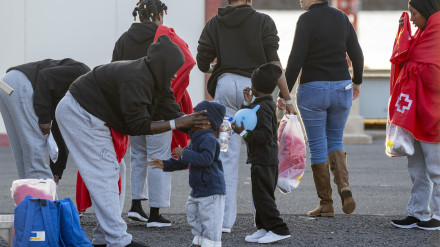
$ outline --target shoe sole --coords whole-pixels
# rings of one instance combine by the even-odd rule
[[[251,243],[258,243],[258,240],[260,239],[249,239],[245,238],[245,241]]]
[[[128,214],[128,218],[130,218],[132,220],[142,222],[147,222],[148,220],[148,219],[143,217],[137,213],[135,212],[129,212]]]
[[[283,236],[278,239],[271,241],[261,241],[261,243],[259,238],[258,243],[265,244],[272,243],[286,239],[291,237],[291,235],[285,235],[287,236]]]
[[[341,192],[341,196],[343,204],[342,207],[344,213],[347,214],[351,214],[355,210],[356,206],[355,202],[352,196],[352,192],[349,190],[345,190]]]
[[[166,223],[150,222],[152,223],[147,223],[147,227],[151,228],[156,227],[158,228],[163,227],[170,227],[171,225],[171,223]]]
[[[231,233],[231,229],[223,228],[222,229],[222,233]]]
[[[400,225],[396,224],[393,222],[390,223],[396,227],[404,229],[409,229],[418,227],[416,224],[418,223],[414,223],[410,225]]]
[[[313,215],[309,213],[307,215],[310,217],[333,217],[336,215],[333,213],[323,213],[315,215]]]
[[[436,230],[440,230],[440,227],[430,228],[423,227],[417,226],[416,227],[423,230],[433,231]]]

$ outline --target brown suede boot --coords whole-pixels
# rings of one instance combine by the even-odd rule
[[[312,168],[313,176],[317,194],[320,199],[319,206],[315,210],[308,212],[308,216],[313,217],[319,216],[326,217],[334,217],[334,212],[332,196],[332,190],[330,182],[330,177],[329,166],[326,161],[325,163],[315,164],[311,166]]]
[[[349,177],[347,167],[346,152],[339,150],[335,150],[328,155],[328,159],[330,164],[330,167],[334,177],[334,181],[338,188],[338,192],[341,198],[343,212],[347,214],[351,214],[355,209],[356,205],[352,195],[351,188],[350,190],[348,179]]]

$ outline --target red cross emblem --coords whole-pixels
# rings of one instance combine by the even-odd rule
[[[410,99],[408,94],[405,94],[401,93],[397,101],[395,106],[397,107],[397,111],[403,113],[406,111],[404,110],[409,110],[411,107],[413,101]]]

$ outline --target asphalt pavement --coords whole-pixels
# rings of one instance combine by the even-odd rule
[[[426,231],[415,229],[397,229],[390,224],[390,219],[398,219],[406,217],[406,206],[409,196],[411,183],[407,169],[406,158],[389,158],[384,154],[384,140],[376,140],[370,145],[345,145],[349,167],[350,183],[357,206],[353,214],[349,215],[343,214],[339,197],[333,183],[333,196],[336,216],[332,218],[315,218],[307,217],[306,213],[316,207],[318,202],[309,164],[298,188],[289,194],[283,194],[277,190],[276,194],[277,204],[283,218],[291,230],[291,238],[269,246],[440,246],[440,231]],[[161,209],[161,214],[168,218],[172,221],[172,226],[168,228],[156,229],[146,228],[145,224],[138,223],[126,218],[130,203],[130,177],[127,177],[127,193],[123,215],[128,225],[128,232],[132,234],[135,241],[141,242],[149,246],[189,246],[192,239],[192,234],[186,222],[185,209],[186,200],[190,191],[187,171],[173,172],[171,208]],[[239,170],[239,180],[237,202],[238,214],[236,223],[231,233],[224,233],[222,237],[223,246],[261,246],[258,244],[249,244],[244,241],[245,236],[254,232],[251,198],[250,166],[245,164],[246,154],[246,146],[242,145]],[[12,214],[14,209],[10,191],[12,181],[18,178],[11,149],[3,146],[0,150],[0,214]],[[59,186],[58,193],[60,198],[69,197],[75,201],[76,165],[69,159],[67,167]],[[93,209],[89,209],[81,221],[86,233],[90,236],[96,221],[93,213]],[[125,159],[129,172],[130,168],[129,154]],[[144,208],[148,207],[148,202],[144,202]],[[0,242],[0,247],[5,245]],[[307,163],[311,164],[308,158]]]

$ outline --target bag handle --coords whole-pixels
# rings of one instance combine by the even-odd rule
[[[44,199],[39,199],[40,203],[41,210],[43,215],[43,220],[45,227],[46,231],[46,235],[48,238],[48,240],[49,246],[58,247],[59,245],[54,235],[54,232],[53,227],[51,223],[51,215],[49,211],[49,206],[47,205],[47,201]]]
[[[33,224],[34,216],[34,209],[36,205],[33,199],[28,198],[27,201],[27,210],[26,215],[25,230],[24,228],[22,243],[23,241],[23,246],[29,246],[30,236]],[[32,207],[31,209],[29,208]]]

